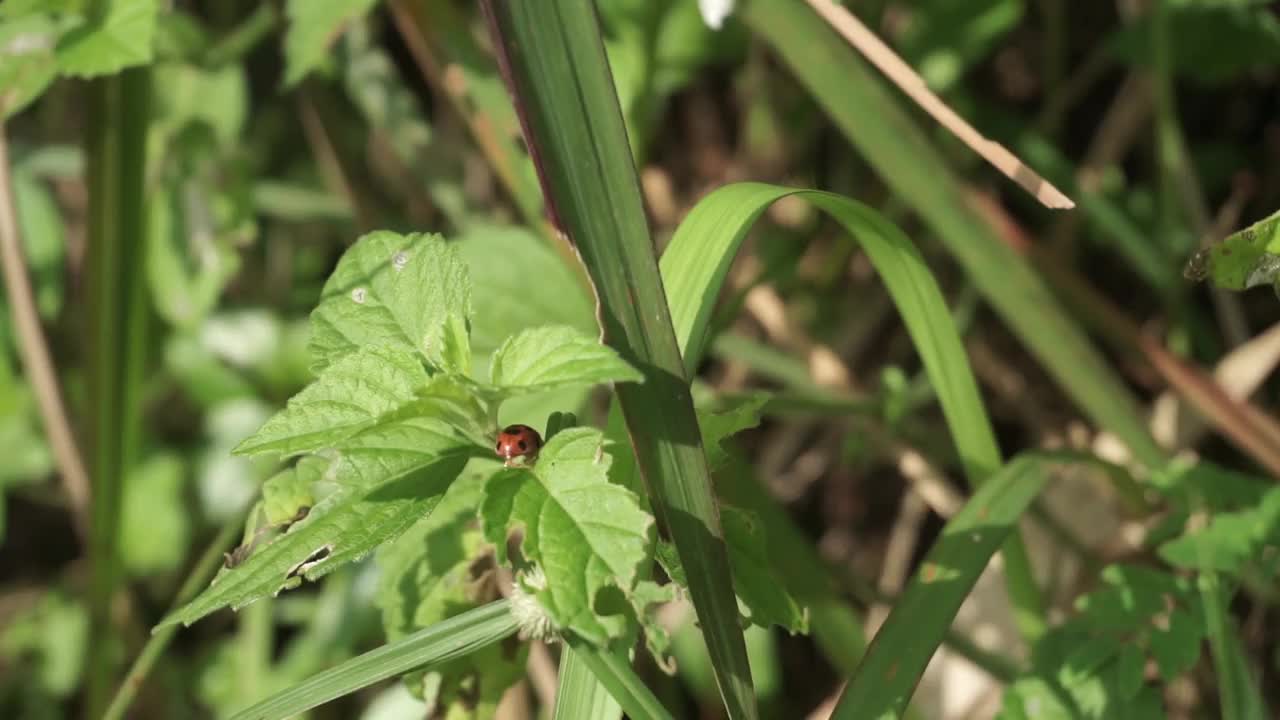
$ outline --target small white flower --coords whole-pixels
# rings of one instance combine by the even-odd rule
[[[534,639],[546,642],[553,642],[558,639],[555,622],[537,600],[536,593],[546,588],[546,579],[541,569],[536,568],[524,575],[513,584],[510,600],[511,614],[516,619],[520,639]]]
[[[734,11],[735,0],[697,0],[699,9],[703,19],[707,26],[714,30],[720,30],[728,16]]]

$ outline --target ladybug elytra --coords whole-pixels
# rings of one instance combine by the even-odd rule
[[[509,467],[513,465],[513,460],[518,457],[524,457],[528,463],[535,458],[541,447],[542,441],[540,434],[530,426],[519,424],[506,426],[498,435],[495,447],[495,451],[498,456],[504,459],[504,465]]]

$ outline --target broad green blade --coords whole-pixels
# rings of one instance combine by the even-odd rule
[[[634,167],[593,4],[588,0],[551,0],[535,3],[493,0],[485,3],[501,64],[512,89],[553,220],[576,246],[595,287],[604,339],[645,376],[643,385],[622,384],[615,388],[653,509],[675,543],[690,580],[690,591],[730,719],[758,717],[727,555],[687,380],[670,317]]]
[[[750,27],[771,45],[837,125],[900,198],[916,210],[963,267],[996,311],[1074,400],[1095,422],[1119,436],[1142,462],[1154,467],[1163,463],[1164,454],[1148,433],[1132,396],[1022,256],[1000,240],[995,231],[968,203],[961,183],[906,112],[857,55],[803,0],[755,0],[742,6],[742,16]]]
[[[138,458],[143,408],[142,388],[146,370],[148,301],[142,263],[146,223],[145,201],[146,144],[151,88],[150,71],[137,67],[113,77],[95,80],[87,87],[88,110],[95,119],[86,131],[86,175],[89,203],[85,309],[89,338],[85,376],[88,398],[86,463],[91,477],[90,597],[91,633],[87,671],[88,715],[100,717],[116,680],[115,627],[111,610],[120,576],[118,547],[123,481]],[[99,47],[95,41],[82,48]]]
[[[950,520],[868,649],[866,655],[846,687],[832,715],[836,720],[897,717],[904,711],[926,665],[940,643],[962,603],[995,552],[1048,480],[1048,461],[1032,454],[1018,457],[982,485],[960,512]]]
[[[557,720],[575,720],[579,718],[591,718],[601,720],[621,718],[622,708],[607,688],[596,677],[589,663],[575,652],[572,646],[566,645],[562,651],[558,686],[553,717]]]
[[[882,278],[903,319],[932,382],[969,481],[975,486],[997,471],[1003,463],[963,347],[942,294],[919,253],[901,231],[866,206],[835,194],[752,183],[742,183],[723,187],[700,201],[678,228],[662,260],[677,336],[683,341],[687,362],[696,362],[705,349],[712,307],[737,249],[755,221],[771,203],[790,195],[801,196],[836,219],[861,245]],[[1016,534],[1005,549],[1009,587],[1020,629],[1030,639],[1044,630],[1043,604],[1024,548]]]
[[[613,652],[605,648],[600,648],[571,635],[566,641],[575,659],[587,667],[599,683],[605,687],[631,720],[671,720],[672,717],[632,668],[625,655]],[[557,717],[599,717],[595,715],[580,715],[562,714],[562,710],[568,710],[558,699],[556,710]]]
[[[501,600],[471,610],[354,658],[291,687],[234,715],[232,720],[274,720],[292,717],[342,696],[415,669],[446,662],[502,640],[515,633],[517,625],[509,610],[509,601]]]

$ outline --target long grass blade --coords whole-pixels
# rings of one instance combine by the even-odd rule
[[[598,648],[575,637],[571,636],[565,640],[576,660],[588,668],[601,685],[605,687],[631,720],[671,720],[672,716],[633,670],[625,655],[613,652],[605,648]],[[561,714],[561,705],[557,703],[557,717],[599,717],[596,715],[579,715]],[[596,708],[580,708],[585,712]]]
[[[957,259],[992,306],[1057,381],[1093,420],[1122,439],[1142,463],[1161,465],[1165,455],[1147,431],[1133,397],[1025,260],[1000,240],[995,231],[967,203],[959,181],[921,131],[850,47],[801,0],[754,0],[741,8],[743,17],[754,32],[768,42],[846,136],[855,145],[898,196],[915,209]]]
[[[1002,470],[984,483],[946,527],[872,642],[856,673],[847,685],[831,717],[840,720],[901,716],[925,668],[944,636],[960,606],[995,552],[1048,480],[1048,462],[1031,454],[1015,458]]]
[[[622,708],[605,685],[598,680],[589,663],[569,644],[562,651],[558,686],[553,717],[559,720],[573,720],[577,718],[597,718],[601,720],[621,717]]]
[[[248,708],[235,714],[232,720],[278,720],[291,717],[337,698],[386,679],[463,656],[513,635],[518,626],[510,612],[508,600],[500,600],[468,611],[359,656],[314,676]]]
[[[594,6],[589,0],[553,0],[537,3],[492,0],[485,3],[503,71],[512,90],[552,219],[576,246],[595,286],[604,339],[644,373],[644,385],[619,385],[617,393],[640,469],[658,518],[673,539],[690,580],[690,593],[717,675],[717,681],[730,718],[757,717],[750,673],[727,556],[688,384],[666,302],[623,121],[600,34]]]
[[[998,470],[1002,463],[995,438],[959,337],[952,322],[945,301],[922,258],[902,233],[872,210],[852,200],[830,193],[792,189],[756,183],[740,183],[719,189],[701,201],[682,223],[663,257],[664,278],[672,299],[673,319],[678,337],[683,340],[687,362],[700,356],[705,349],[712,307],[737,249],[755,220],[774,202],[789,195],[801,196],[838,220],[853,237],[857,239],[880,274],[903,319],[931,379],[967,477],[975,487]],[[1006,574],[1020,629],[1029,639],[1038,636],[1045,627],[1043,603],[1024,547],[1015,533],[1005,548]]]
[[[131,69],[113,77],[92,81],[89,90],[89,117],[86,152],[89,205],[86,310],[89,328],[89,361],[86,367],[89,407],[87,462],[91,480],[91,580],[90,595],[91,633],[87,682],[89,715],[98,718],[110,697],[118,654],[111,608],[120,578],[118,540],[124,478],[136,458],[143,405],[141,393],[146,347],[146,285],[142,276],[143,239],[145,235],[144,180],[151,77],[147,69]]]

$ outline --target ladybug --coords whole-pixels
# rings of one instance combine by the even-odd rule
[[[542,445],[542,438],[536,430],[526,425],[516,424],[505,427],[498,435],[495,447],[496,454],[504,460],[504,466],[511,467],[515,458],[520,457],[526,458],[526,462],[532,462],[536,457]]]

